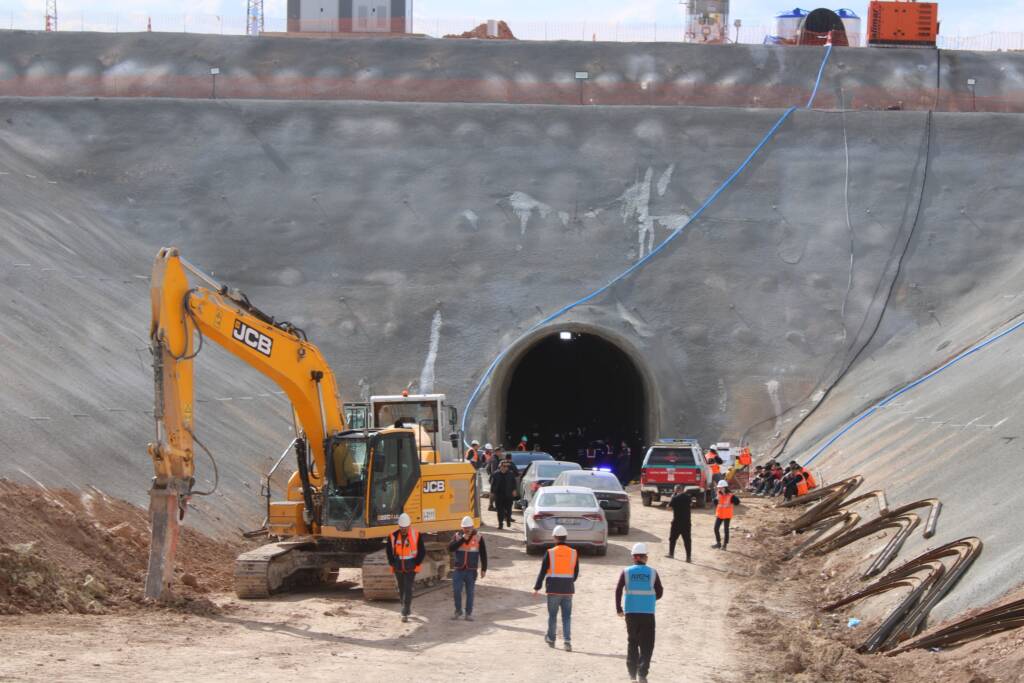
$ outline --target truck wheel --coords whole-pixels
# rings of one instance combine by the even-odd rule
[[[606,545],[595,548],[595,555],[600,556],[606,556],[608,549],[607,545]]]
[[[630,525],[627,521],[627,523],[620,525],[618,530],[620,534],[621,534],[625,535],[629,533],[630,529]]]
[[[652,498],[651,494],[647,493],[642,493],[642,505],[646,507],[652,507]]]
[[[543,549],[541,546],[537,546],[527,543],[526,547],[526,551],[528,555],[540,555]]]
[[[695,497],[695,506],[699,508],[705,508],[707,504],[707,493],[702,491],[699,495]]]

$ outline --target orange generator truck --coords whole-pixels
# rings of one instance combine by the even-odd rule
[[[867,42],[868,46],[925,47],[936,47],[936,41],[939,29],[938,12],[938,3],[930,2],[872,0],[869,4]]]

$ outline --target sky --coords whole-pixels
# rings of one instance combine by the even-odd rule
[[[679,0],[413,0],[415,17],[446,19],[505,19],[515,31],[515,21],[542,21],[647,22],[682,23],[683,8]],[[1024,32],[1024,0],[939,0],[942,34],[949,36],[980,35],[991,31]],[[59,13],[64,17],[86,12],[166,15],[186,13],[244,17],[247,0],[58,0]],[[731,0],[730,20],[740,18],[746,26],[771,26],[773,14],[797,6],[807,9],[824,6],[834,9],[848,7],[863,17],[867,7],[867,0],[833,0],[844,4],[817,4],[803,0]],[[45,0],[0,0],[0,19],[9,12],[29,12],[42,14]],[[264,0],[267,17],[285,17],[286,0]]]

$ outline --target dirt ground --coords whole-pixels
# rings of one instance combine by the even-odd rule
[[[856,636],[844,633],[846,615],[828,616],[816,611],[813,595],[828,577],[815,563],[777,563],[777,556],[786,543],[770,531],[792,511],[773,510],[763,500],[746,498],[735,520],[729,552],[711,550],[713,516],[707,511],[694,512],[694,564],[666,558],[669,511],[642,507],[635,493],[631,534],[613,537],[608,557],[583,556],[573,612],[573,653],[544,646],[546,615],[543,599],[531,595],[540,560],[524,554],[519,523],[511,532],[485,527],[492,569],[477,585],[476,622],[451,621],[452,603],[449,585],[416,598],[411,623],[401,624],[396,603],[364,603],[353,574],[343,574],[333,589],[277,597],[266,601],[240,601],[226,591],[210,591],[211,609],[186,612],[124,602],[102,614],[25,614],[0,618],[0,680],[153,680],[186,675],[199,680],[323,680],[340,678],[358,681],[415,675],[417,681],[448,681],[460,677],[489,681],[627,681],[624,659],[625,627],[613,610],[614,587],[619,570],[629,563],[628,548],[636,541],[646,542],[666,589],[658,608],[658,638],[650,678],[654,681],[919,681],[923,674],[957,683],[1019,680],[1021,633],[1010,633],[945,653],[915,652],[895,658],[855,655]],[[212,548],[190,547],[184,553],[209,554]],[[216,572],[202,579],[216,585]]]

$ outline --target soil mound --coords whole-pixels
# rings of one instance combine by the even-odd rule
[[[78,491],[25,486],[0,478],[0,614],[59,612],[78,613],[102,613],[143,603],[142,591],[148,555],[149,532],[146,511],[123,500],[115,499],[94,488]],[[212,539],[186,527],[179,546],[179,566],[174,587],[177,598],[167,606],[191,612],[206,612],[214,607],[203,596],[206,592],[230,590],[233,563],[242,546]]]
[[[488,35],[486,22],[480,24],[469,31],[464,32],[460,34],[447,34],[443,38],[469,39],[510,40],[517,40],[507,23],[504,21],[498,21],[498,31],[496,36]]]

